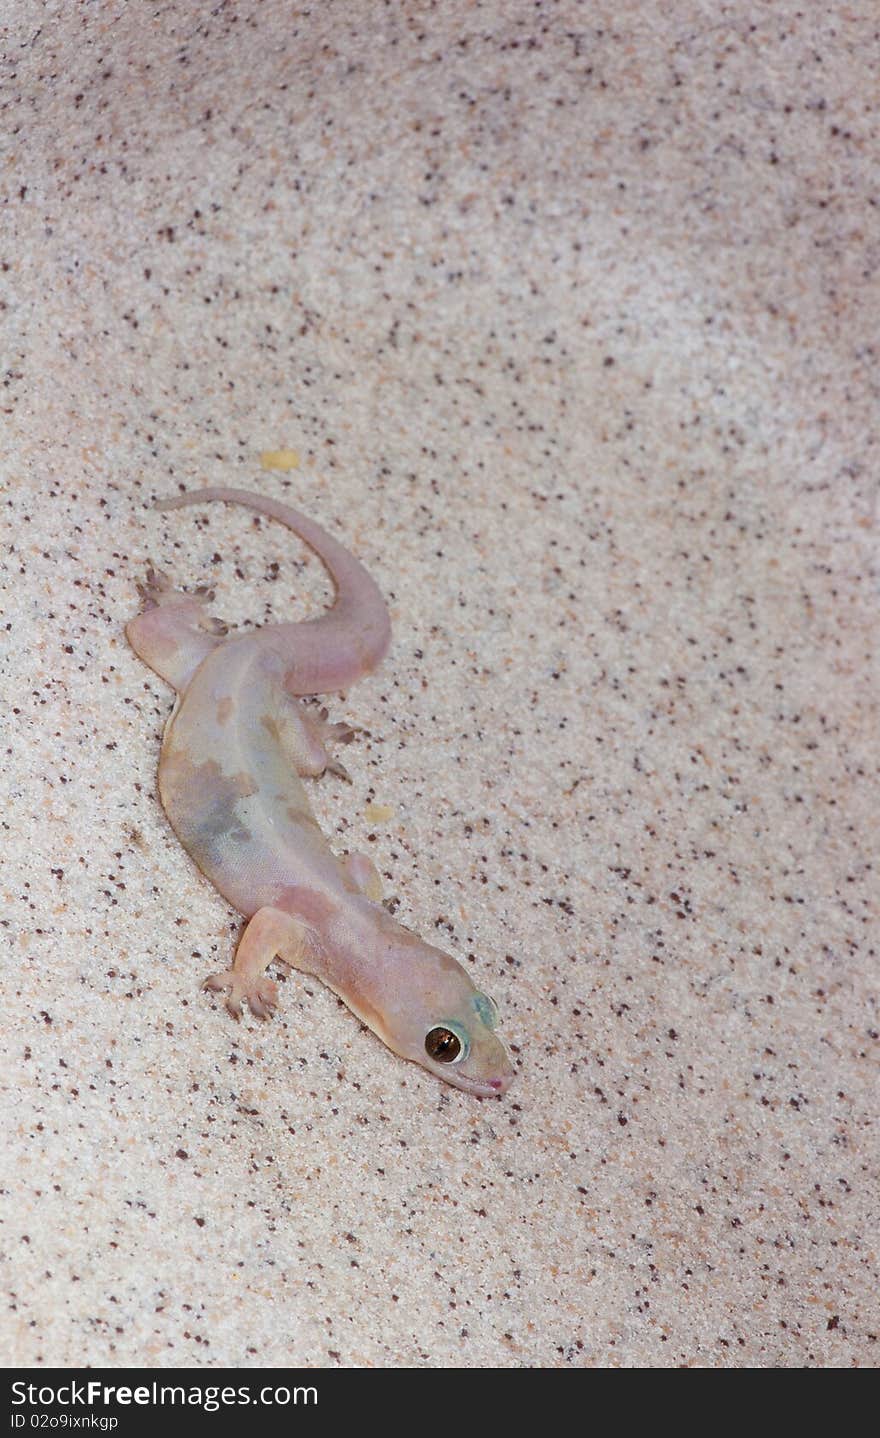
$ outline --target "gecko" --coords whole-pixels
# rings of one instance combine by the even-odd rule
[[[286,525],[319,556],[335,586],[335,601],[324,613],[301,622],[280,622],[235,635],[208,613],[212,590],[182,591],[152,567],[139,591],[144,607],[126,626],[127,639],[138,656],[177,692],[164,733],[158,771],[159,798],[172,827],[198,868],[246,920],[230,969],[207,977],[203,987],[224,995],[228,1013],[240,1019],[245,1002],[254,1017],[269,1019],[279,1004],[278,987],[266,972],[273,961],[321,979],[390,1050],[469,1094],[503,1095],[515,1073],[497,1030],[498,1009],[455,958],[398,923],[383,904],[381,876],[366,853],[334,854],[313,813],[303,781],[329,773],[349,777],[332,750],[356,737],[351,727],[301,700],[341,692],[380,664],[390,645],[390,619],[381,591],[359,561],[317,523],[284,503],[244,490],[217,487],[185,492],[156,504],[163,511],[213,501],[233,503]]]

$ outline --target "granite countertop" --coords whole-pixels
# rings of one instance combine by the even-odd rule
[[[0,231],[3,361],[2,921],[6,935],[2,1080],[8,1132],[0,1160],[3,1361],[28,1365],[874,1366],[878,1363],[877,622],[878,44],[875,17],[834,6],[623,3],[280,4],[54,6],[11,0],[5,9],[4,198]],[[290,534],[224,507],[159,516],[152,499],[206,483],[256,488],[300,505],[357,552],[390,600],[395,640],[383,668],[330,707],[370,733],[345,756],[355,782],[316,785],[315,808],[335,845],[369,846],[404,922],[455,952],[499,1003],[520,1073],[504,1099],[476,1101],[395,1058],[320,984],[292,975],[273,1023],[232,1022],[198,983],[228,961],[240,923],[179,848],[154,794],[159,741],[173,696],[124,643],[149,558],[184,583],[216,586],[218,612],[236,626],[316,613],[329,594],[321,567]]]

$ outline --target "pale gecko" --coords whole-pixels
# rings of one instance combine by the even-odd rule
[[[274,960],[320,978],[393,1051],[459,1088],[483,1097],[503,1094],[514,1076],[511,1060],[496,1031],[497,1008],[456,959],[400,925],[383,905],[380,875],[366,854],[334,855],[321,831],[300,779],[332,772],[349,777],[327,748],[355,737],[349,725],[329,722],[326,711],[303,705],[300,698],[342,691],[380,664],[390,644],[390,619],[380,591],[359,561],[312,519],[272,499],[236,489],[212,488],[182,494],[159,504],[163,510],[218,500],[237,504],[287,525],[320,557],[336,585],[333,607],[312,620],[270,625],[235,636],[206,613],[211,591],[181,592],[152,569],[140,590],[145,607],[125,628],[134,651],[178,692],[164,735],[157,779],[162,805],[180,841],[212,885],[248,920],[230,969],[205,980],[206,988],[225,993],[228,1012],[240,1018],[244,1001],[258,1018],[269,1018],[279,1003],[277,985],[265,973]]]

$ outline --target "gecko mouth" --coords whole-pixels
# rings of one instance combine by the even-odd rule
[[[488,1079],[474,1079],[462,1074],[453,1075],[444,1073],[442,1077],[452,1084],[478,1096],[487,1097],[501,1096],[509,1088],[514,1076],[512,1071],[498,1078]]]

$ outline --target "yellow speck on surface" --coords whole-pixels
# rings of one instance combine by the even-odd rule
[[[366,818],[371,822],[384,822],[390,820],[394,815],[394,810],[391,806],[374,803],[368,803],[365,808],[364,813]]]
[[[298,468],[300,464],[300,457],[297,451],[290,449],[283,449],[274,451],[265,451],[260,453],[260,465],[263,470],[288,471]]]

